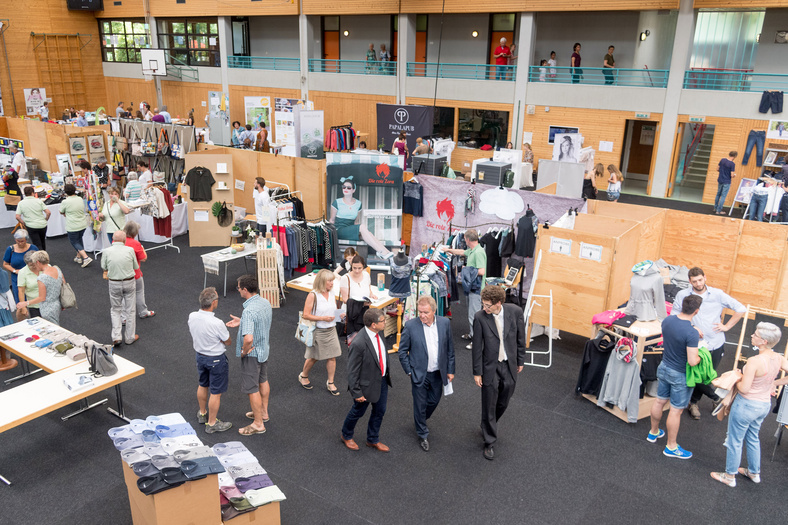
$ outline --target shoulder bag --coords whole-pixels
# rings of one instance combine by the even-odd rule
[[[132,156],[136,156],[138,157],[143,155],[143,152],[141,140],[136,128],[133,124],[132,126],[133,136],[131,144],[131,152]]]
[[[296,339],[303,343],[308,347],[314,346],[314,332],[316,328],[316,321],[307,320],[303,318],[303,311],[299,311],[299,319],[295,335]],[[317,300],[317,295],[314,293],[315,297],[312,312],[312,316],[315,313]]]
[[[142,145],[142,150],[143,156],[155,156],[157,151],[157,147],[156,143],[152,141],[150,134],[150,130],[146,129],[144,139]]]
[[[115,136],[115,150],[122,152],[128,150],[128,140],[125,136],[125,130],[122,122],[119,122],[119,128],[120,130],[119,135]]]
[[[182,147],[180,141],[180,137],[177,130],[174,130],[172,143],[170,147],[170,154],[172,158],[177,159],[181,158],[182,152]]]
[[[60,304],[62,309],[77,308],[77,303],[75,295],[72,288],[69,283],[67,283],[63,277],[62,271],[56,266],[55,267],[59,273],[61,277]]]
[[[159,135],[158,146],[158,153],[165,155],[169,155],[170,151],[170,144],[168,134],[166,129],[162,128]]]

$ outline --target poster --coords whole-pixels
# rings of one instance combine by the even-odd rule
[[[38,114],[38,110],[43,104],[46,99],[46,92],[45,88],[32,88],[30,89],[24,89],[24,93],[26,109],[26,113],[29,115],[33,115]]]
[[[656,127],[655,125],[642,125],[641,130],[639,141],[639,145],[648,145],[653,146],[655,137]]]
[[[265,123],[265,128],[270,129],[271,123],[270,117],[271,115],[271,101],[270,97],[244,97],[245,119],[245,124],[249,124],[252,125],[253,129],[259,129],[261,122]]]
[[[377,103],[377,135],[379,144],[382,143],[384,151],[392,151],[394,141],[403,130],[407,135],[406,141],[409,153],[416,148],[416,138],[432,137],[434,108],[430,106],[406,105],[394,105]]]
[[[788,139],[788,120],[770,120],[766,135],[768,139],[784,140]]]
[[[275,121],[274,130],[274,143],[278,144],[283,146],[281,152],[283,155],[296,156],[295,116],[293,110],[294,107],[301,107],[309,110],[313,110],[314,106],[313,102],[296,99],[276,98],[274,116]]]
[[[554,135],[553,153],[552,160],[562,162],[580,162],[580,152],[582,148],[582,136],[578,133],[559,133]]]
[[[314,110],[310,111],[296,106],[295,113],[295,124],[296,150],[301,158],[321,159],[325,158],[324,149],[324,112],[321,110]]]

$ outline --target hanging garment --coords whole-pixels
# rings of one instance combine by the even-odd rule
[[[518,228],[516,244],[514,253],[522,257],[533,258],[536,241],[536,234],[538,230],[538,218],[530,207],[523,216],[518,220]]]
[[[411,295],[409,282],[412,271],[412,259],[408,256],[402,264],[397,264],[398,257],[393,257],[389,259],[392,279],[389,290],[389,296],[397,298],[405,298]]]
[[[615,352],[609,358],[597,402],[597,406],[614,405],[627,413],[627,420],[631,423],[636,423],[638,419],[639,407],[639,397],[641,381],[639,373],[639,368],[636,359],[625,360],[630,351],[622,346],[622,353]],[[633,342],[632,350],[636,352]]]
[[[210,170],[204,167],[193,167],[187,174],[183,184],[188,185],[190,189],[189,196],[192,201],[199,201],[208,202],[212,201],[212,192],[211,188],[215,181]]]
[[[488,232],[481,237],[479,241],[481,245],[482,245],[487,256],[487,266],[485,275],[487,278],[492,277],[502,277],[502,260],[498,248],[498,240],[493,233]]]
[[[403,198],[402,213],[406,214],[410,214],[416,217],[423,217],[423,186],[414,179],[404,183],[403,188]]]
[[[153,221],[154,231],[155,234],[168,238],[172,238],[172,212],[174,208],[172,197],[169,191],[160,189],[158,190],[162,197],[164,203],[161,210],[167,210],[167,213],[165,217],[154,217]]]
[[[611,336],[600,331],[596,338],[588,340],[585,345],[581,366],[575,391],[576,394],[589,394],[598,397],[603,382],[608,361],[615,346]]]
[[[656,267],[653,263],[649,268],[643,271],[643,276],[637,273],[633,274],[630,284],[631,289],[630,296],[625,312],[626,314],[636,316],[638,321],[664,320],[667,316],[664,293],[663,278]]]

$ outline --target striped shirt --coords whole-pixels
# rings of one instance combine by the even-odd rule
[[[268,300],[263,298],[258,295],[254,295],[244,302],[242,314],[237,338],[236,353],[236,357],[242,357],[243,341],[245,335],[253,334],[253,346],[252,351],[247,355],[257,357],[258,362],[267,362],[269,355],[269,335],[272,319],[272,308]]]

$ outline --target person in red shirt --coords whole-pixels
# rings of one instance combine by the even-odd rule
[[[500,38],[500,45],[494,50],[494,55],[496,66],[496,80],[506,80],[508,60],[511,55],[510,48],[508,47],[506,38]]]
[[[139,231],[139,224],[133,221],[127,221],[124,230],[126,237],[125,245],[133,248],[140,268],[135,270],[136,300],[136,309],[137,315],[141,318],[153,317],[156,313],[152,310],[148,310],[145,300],[144,283],[141,268],[141,263],[147,260],[147,255],[141,244],[137,239]]]

